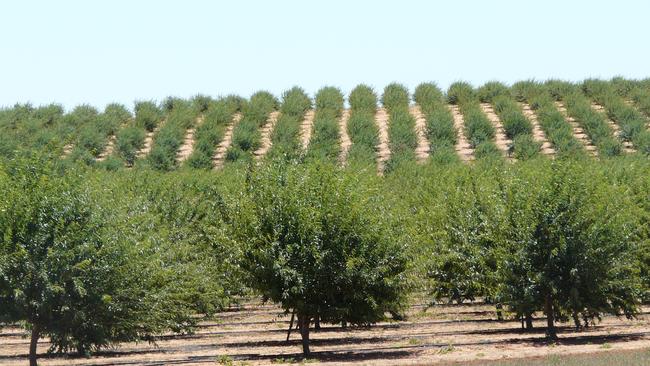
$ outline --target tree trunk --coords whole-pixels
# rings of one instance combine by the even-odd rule
[[[533,329],[533,320],[532,315],[531,313],[527,313],[525,316],[526,325],[526,329],[530,330]]]
[[[319,330],[321,329],[320,322],[320,316],[318,313],[315,318],[315,327],[314,325],[315,330]]]
[[[546,334],[549,339],[553,340],[557,340],[557,335],[556,330],[554,324],[554,314],[552,294],[548,293],[545,299],[545,311],[547,318],[547,329]]]
[[[310,354],[309,337],[309,333],[310,319],[308,315],[298,313],[298,323],[300,327],[300,331],[302,340],[303,354],[304,357],[308,357]]]
[[[503,312],[502,310],[503,308],[501,303],[497,303],[496,305],[496,309],[497,319],[498,321],[502,321],[503,319]]]
[[[295,314],[295,312],[292,312],[290,323],[290,324],[287,335],[287,342],[288,342],[290,338],[291,332],[293,326]]]
[[[37,343],[40,337],[40,333],[38,325],[33,324],[35,325],[32,326],[31,336],[29,356],[29,362],[30,366],[37,366]]]
[[[573,316],[574,324],[577,332],[578,331],[581,329],[581,324],[579,316],[579,315],[575,309],[572,313],[572,318]]]

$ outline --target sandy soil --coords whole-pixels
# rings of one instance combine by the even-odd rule
[[[591,106],[594,110],[602,114],[606,119],[615,136],[620,139],[623,145],[623,151],[626,153],[632,153],[636,151],[633,146],[631,142],[627,141],[624,141],[620,138],[621,130],[617,123],[616,123],[608,117],[606,112],[603,106],[592,102]]]
[[[416,105],[410,107],[410,114],[414,117],[415,121],[415,130],[417,138],[417,147],[415,151],[416,155],[416,159],[420,162],[424,162],[429,156],[430,149],[430,145],[426,135],[426,120],[421,110],[420,106]]]
[[[566,120],[571,126],[573,130],[573,134],[576,139],[582,143],[584,147],[591,155],[596,156],[598,155],[597,148],[593,144],[583,129],[576,121],[574,118],[568,115],[566,108],[562,102],[556,100],[555,104],[556,108],[560,111]]]
[[[339,120],[340,149],[341,149],[339,160],[342,165],[345,165],[349,149],[352,143],[348,133],[347,126],[350,115],[350,109],[344,109],[341,116]]]
[[[267,153],[270,148],[272,144],[271,137],[272,132],[276,122],[279,116],[280,111],[274,111],[270,113],[266,123],[261,129],[261,147],[253,153],[259,160]]]
[[[228,125],[224,134],[223,140],[219,143],[215,151],[213,158],[213,166],[217,169],[222,168],[225,161],[226,152],[232,143],[233,131],[235,127],[242,117],[242,113],[236,112],[233,116],[232,122]]]
[[[506,134],[502,124],[498,116],[493,109],[492,105],[488,103],[481,103],[480,106],[482,110],[487,117],[495,128],[495,144],[502,152],[505,157],[509,160],[514,160],[509,153],[510,146],[512,146],[512,140],[508,138]]]
[[[182,144],[177,153],[176,159],[178,163],[181,163],[188,159],[192,154],[195,141],[194,137],[197,127],[202,124],[204,120],[204,116],[200,116],[196,118],[195,126],[187,130]]]
[[[455,149],[461,160],[466,162],[469,161],[474,160],[474,152],[465,136],[464,129],[464,120],[462,114],[461,114],[457,105],[449,105],[450,110],[452,114],[454,122],[454,126],[456,130],[457,134],[457,143]]]
[[[380,175],[383,174],[385,162],[390,158],[389,139],[388,130],[389,116],[387,110],[384,108],[378,108],[375,117],[375,122],[377,125],[379,132],[379,142],[377,146],[377,159],[378,171]]]
[[[307,150],[311,137],[313,129],[313,125],[315,113],[314,110],[308,110],[305,114],[302,122],[300,128],[300,137],[303,150]]]
[[[544,320],[541,314],[535,319],[533,332],[524,332],[517,320],[497,321],[493,306],[478,304],[438,305],[427,309],[421,305],[412,306],[405,322],[385,322],[369,327],[343,329],[339,326],[323,325],[322,330],[311,332],[313,362],[331,364],[408,365],[545,356],[551,354],[564,354],[602,352],[647,348],[650,340],[650,322],[646,314],[633,321],[607,316],[597,325],[578,332],[567,324],[559,324],[559,342],[550,345],[544,338]],[[155,346],[145,343],[130,343],[86,358],[44,355],[49,343],[45,338],[39,342],[39,353],[44,356],[39,362],[44,365],[216,365],[215,360],[220,357],[249,365],[263,365],[301,360],[300,338],[297,332],[292,332],[290,340],[286,340],[289,317],[276,307],[257,303],[229,309],[210,320],[202,321],[195,334],[162,336]],[[29,340],[21,329],[7,327],[0,332],[0,365],[26,365]]]
[[[551,156],[555,155],[555,150],[552,145],[548,140],[544,132],[541,128],[539,122],[535,113],[532,109],[529,104],[525,103],[520,103],[524,115],[528,118],[531,123],[533,127],[532,134],[533,132],[533,139],[541,144],[541,153],[545,155]]]

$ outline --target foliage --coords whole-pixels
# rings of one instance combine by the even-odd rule
[[[350,94],[349,98],[350,106],[350,116],[348,122],[348,131],[352,144],[348,153],[348,165],[356,167],[362,167],[367,168],[374,165],[376,160],[376,149],[379,142],[379,131],[375,121],[375,116],[377,105],[377,97],[372,88],[362,84],[354,88]]]
[[[174,99],[166,101],[166,105],[172,106],[165,123],[154,137],[154,142],[151,151],[148,156],[148,162],[154,169],[168,171],[177,168],[177,154],[183,142],[187,130],[195,125],[197,118],[197,109],[193,108],[192,104],[186,101]]]
[[[560,157],[577,157],[584,156],[584,150],[579,141],[575,139],[571,126],[565,119],[561,112],[556,108],[553,98],[547,90],[539,83],[528,81],[513,84],[513,93],[520,99],[529,103],[531,107],[535,112],[538,120],[542,129]]]
[[[50,336],[51,351],[65,352],[73,349],[83,354],[124,341],[141,340],[152,340],[154,335],[170,330],[179,331],[186,330],[194,324],[192,313],[195,307],[186,294],[194,294],[187,278],[178,282],[178,275],[184,276],[181,265],[165,266],[163,258],[157,258],[163,246],[148,248],[135,240],[137,228],[118,210],[114,211],[89,189],[84,176],[73,170],[59,174],[54,166],[38,157],[20,157],[4,168],[0,177],[4,195],[0,203],[0,321],[7,322],[22,321],[32,333],[30,349],[30,364],[36,365],[36,343],[40,336]],[[169,249],[164,255],[170,255],[177,252]],[[176,288],[183,289],[182,295]]]
[[[583,81],[582,88],[586,94],[604,107],[609,117],[614,121],[619,124],[621,131],[620,137],[626,141],[631,141],[638,151],[646,155],[650,154],[650,132],[646,127],[646,120],[642,114],[633,107],[625,103],[625,101],[621,96],[617,94],[615,88],[609,83],[599,80],[590,79]]]
[[[519,160],[531,159],[537,155],[542,145],[533,141],[532,134],[533,127],[531,122],[523,113],[521,107],[510,94],[498,96],[492,99],[495,111],[502,123],[506,136],[513,141],[512,146],[510,149],[515,158]]]
[[[621,154],[622,150],[622,144],[614,136],[611,128],[606,121],[606,117],[592,108],[590,102],[580,91],[575,88],[566,87],[570,92],[560,91],[556,92],[557,97],[564,100],[568,115],[574,118],[579,125],[581,126],[592,142],[598,149],[601,155],[606,156],[613,156]]]
[[[273,301],[281,304],[284,309],[298,316],[305,354],[309,354],[309,323],[317,317],[323,322],[338,323],[344,321],[352,324],[365,325],[384,319],[384,312],[398,310],[404,294],[402,275],[406,264],[399,242],[392,238],[378,211],[379,197],[369,194],[355,176],[327,164],[291,165],[271,165],[253,173],[248,184],[246,199],[231,211],[229,220],[235,226],[234,235],[245,250],[244,268],[250,273],[252,286]]]
[[[311,100],[302,88],[295,87],[285,92],[282,97],[282,103],[280,107],[280,115],[278,119],[271,135],[272,146],[267,156],[272,159],[279,158],[287,160],[297,159],[302,153],[302,148],[300,138],[300,128],[306,112],[311,108],[312,104]]]
[[[344,100],[342,92],[338,88],[332,87],[324,87],[319,90],[315,97],[315,104],[316,108],[313,125],[313,133],[307,154],[308,159],[315,159],[325,161],[332,163],[338,161],[340,153],[339,120],[342,116],[344,105]]]
[[[260,141],[261,135],[259,129],[266,123],[270,113],[278,108],[278,100],[271,94],[265,91],[259,91],[252,95],[249,101],[242,105],[242,120],[238,123],[233,132],[233,143],[226,153],[226,161],[237,161],[237,160],[250,161],[253,156],[253,152],[259,148],[261,143]]]
[[[141,101],[135,103],[135,125],[146,130],[150,132],[154,130],[158,125],[161,121],[163,117],[163,113],[157,106],[154,102],[148,101]]]
[[[382,96],[382,103],[387,110],[389,115],[388,128],[390,156],[385,168],[385,172],[391,172],[399,167],[404,163],[415,162],[415,150],[417,146],[417,138],[415,132],[415,118],[410,114],[409,107],[409,94],[407,89],[402,85],[394,83],[386,87]]]
[[[124,161],[129,166],[133,166],[134,163],[137,156],[137,152],[144,146],[144,142],[146,135],[145,130],[137,126],[133,125],[124,128],[119,131],[116,137],[116,147],[117,153]]]
[[[536,177],[535,189],[531,191],[531,181],[516,181],[508,195],[509,215],[512,227],[506,232],[506,239],[516,239],[509,247],[510,254],[503,267],[504,277],[502,288],[504,302],[521,311],[544,310],[548,318],[548,335],[555,338],[554,319],[573,318],[576,327],[586,326],[603,313],[621,314],[631,317],[636,313],[641,291],[638,274],[638,266],[634,254],[639,238],[640,221],[626,196],[617,187],[603,183],[602,178],[573,164],[557,164],[551,167],[551,174],[540,182],[540,177]]]
[[[427,135],[430,145],[432,160],[437,160],[439,154],[441,157],[450,156],[455,156],[455,152],[454,147],[457,141],[457,132],[454,125],[453,117],[445,102],[442,91],[433,83],[422,83],[415,88],[414,98],[415,102],[419,105],[426,120],[427,131]]]
[[[491,81],[486,83],[477,89],[476,93],[480,101],[484,103],[493,103],[496,97],[503,97],[507,98],[510,97],[510,90],[507,86],[500,82],[495,81]]]
[[[205,111],[203,123],[196,128],[194,149],[187,163],[191,168],[208,169],[212,169],[214,156],[217,145],[222,141],[228,124],[233,123],[234,114],[240,110],[243,101],[238,97],[230,96],[216,101],[211,101]]]

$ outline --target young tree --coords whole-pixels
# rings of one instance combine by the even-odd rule
[[[406,263],[402,247],[388,232],[388,226],[382,224],[379,199],[370,187],[359,184],[358,178],[327,164],[301,164],[286,163],[271,165],[251,174],[245,202],[229,213],[235,236],[245,248],[244,267],[251,277],[251,285],[272,301],[280,303],[287,312],[295,312],[300,330],[304,356],[309,355],[310,323],[318,318],[321,322],[338,323],[345,322],[357,325],[367,325],[384,318],[385,312],[398,311],[404,299],[405,289],[403,278]]]
[[[157,260],[155,256],[173,256],[158,248],[150,248],[132,240],[135,236],[127,230],[137,231],[136,222],[125,217],[119,218],[108,216],[109,208],[96,202],[92,192],[84,182],[88,178],[70,169],[61,174],[49,164],[35,157],[15,160],[0,171],[0,183],[3,194],[0,200],[0,322],[24,322],[31,333],[29,357],[31,365],[37,365],[37,340],[43,336],[49,336],[52,344],[49,350],[63,352],[71,350],[86,353],[119,342],[137,340],[152,340],[154,336],[168,330],[180,331],[193,326],[193,304],[186,299],[193,294],[193,287],[187,286],[192,280],[180,281],[187,272],[185,267],[163,265],[171,261]],[[116,229],[117,221],[125,222],[126,235]]]
[[[509,305],[518,311],[530,312],[534,309],[542,309],[547,317],[547,336],[552,339],[556,338],[555,320],[572,317],[577,328],[587,324],[604,313],[623,314],[629,318],[636,314],[642,290],[638,269],[636,251],[642,227],[639,220],[641,216],[634,203],[621,188],[608,184],[604,178],[574,163],[558,161],[550,171],[551,177],[537,177],[534,183],[542,189],[530,190],[530,183],[524,180],[513,185],[524,184],[516,188],[520,193],[511,196],[512,201],[522,200],[510,206],[517,231],[511,238],[517,238],[518,245],[506,259],[503,268],[503,295]]]

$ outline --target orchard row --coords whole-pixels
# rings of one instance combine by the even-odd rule
[[[188,100],[169,98],[160,104],[152,102],[136,102],[133,114],[124,105],[110,104],[101,112],[90,106],[82,105],[67,113],[57,104],[36,108],[29,105],[20,105],[0,111],[0,154],[10,157],[22,149],[46,151],[69,160],[113,170],[128,167],[148,166],[161,171],[170,171],[184,166],[202,169],[220,168],[227,164],[267,159],[301,160],[314,159],[353,165],[376,165],[380,172],[389,171],[406,162],[442,161],[447,162],[481,159],[527,160],[541,155],[558,157],[577,156],[609,157],[627,154],[650,154],[650,82],[616,79],[610,81],[592,80],[576,83],[553,80],[545,82],[524,81],[508,86],[498,82],[489,82],[478,88],[464,82],[453,83],[445,93],[433,83],[422,83],[412,94],[401,84],[389,84],[380,96],[368,86],[359,85],[350,92],[346,109],[344,93],[333,87],[325,87],[318,91],[313,99],[301,88],[295,87],[283,93],[280,99],[267,92],[257,92],[247,99],[231,96],[215,99],[200,95]]]

